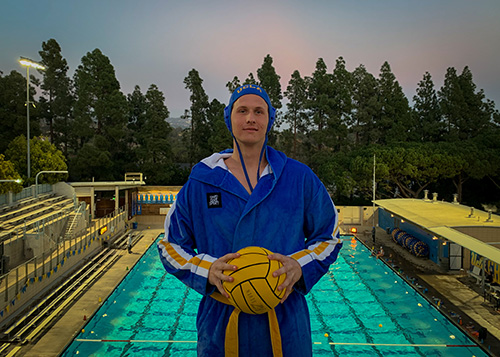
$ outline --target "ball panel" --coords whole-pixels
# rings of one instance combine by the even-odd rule
[[[238,266],[238,262],[240,266],[245,266],[249,264],[262,263],[270,261],[267,257],[267,255],[258,253],[251,252],[251,253],[242,254],[240,257],[228,260],[228,264],[233,264]]]
[[[284,295],[285,291],[277,291],[277,287],[287,278],[285,274],[275,278],[271,274],[282,266],[281,262],[274,260],[269,260],[268,255],[273,253],[264,248],[258,247],[248,247],[240,250],[241,256],[228,262],[238,267],[237,271],[225,271],[224,273],[233,277],[234,282],[224,282],[223,287],[230,296],[231,303],[243,312],[251,314],[258,314],[267,312],[276,306]]]
[[[237,266],[239,268],[235,271],[229,271],[224,274],[231,276],[240,275],[244,277],[248,276],[265,277],[268,275],[269,267],[269,262],[262,262],[264,261],[255,262],[242,260],[231,263]]]
[[[262,247],[249,246],[241,249],[237,252],[240,253],[241,255],[250,254],[248,253],[265,255],[267,256],[273,253]]]
[[[260,300],[255,306],[249,303],[250,307],[255,311],[259,310],[260,311],[264,312],[268,311],[272,309],[279,303],[281,299],[277,297],[274,291],[270,287],[268,282],[264,279],[257,280],[252,280],[250,283]]]
[[[234,288],[240,284],[253,279],[265,279],[267,276],[267,272],[269,269],[269,263],[260,263],[258,264],[254,264],[240,268],[239,269],[228,274],[224,273],[234,278],[233,282],[224,282],[227,288],[226,290],[232,291]]]
[[[260,314],[269,311],[272,307],[268,306],[259,294],[254,286],[255,283],[259,281],[265,281],[261,279],[257,279],[259,280],[254,280],[243,283],[241,286],[242,291],[246,306],[248,309],[241,311],[251,314]]]
[[[228,292],[229,296],[230,296],[229,300],[232,302],[235,307],[242,311],[248,310],[249,309],[247,304],[246,304],[242,289],[241,290],[241,285],[240,285],[234,289],[231,293]]]

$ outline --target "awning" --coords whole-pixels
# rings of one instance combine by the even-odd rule
[[[385,210],[435,235],[460,245],[496,263],[500,264],[500,249],[478,239],[464,233],[458,231],[453,227],[492,227],[498,230],[498,236],[500,241],[500,216],[496,215],[491,215],[486,212],[474,209],[470,207],[462,205],[439,201],[416,199],[388,199],[384,200],[376,200],[374,203]]]

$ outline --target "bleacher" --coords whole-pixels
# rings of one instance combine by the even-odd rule
[[[36,199],[32,197],[17,202],[12,206],[3,207],[0,216],[0,243],[6,240],[19,231],[28,232],[32,230],[37,222],[53,218],[55,215],[72,210],[74,206],[73,200],[60,195],[52,194],[39,195]]]
[[[99,219],[89,221],[89,208],[83,201],[77,206],[74,200],[65,195],[77,197],[64,187],[55,194],[52,187],[48,187],[50,191],[44,191],[36,196],[33,189],[25,191],[26,196],[9,198],[8,203],[0,205],[0,337],[0,356],[5,355],[7,348],[16,347],[6,355],[10,355],[21,345],[31,340],[43,330],[50,327],[50,321],[59,317],[61,311],[71,306],[74,298],[90,286],[101,273],[118,258],[117,250],[125,249],[127,237],[123,235],[127,214],[125,210],[121,209]],[[111,227],[108,233],[101,233],[100,227]],[[60,293],[63,287],[64,294]]]
[[[479,284],[481,283],[483,278],[482,276],[482,272],[481,268],[477,267],[478,266],[473,265],[471,270],[470,270],[467,272],[469,276],[476,279],[476,283]]]

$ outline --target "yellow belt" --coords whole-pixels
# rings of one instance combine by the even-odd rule
[[[238,333],[238,321],[240,310],[235,307],[231,314],[226,328],[225,341],[225,357],[238,357],[239,352]],[[273,309],[268,312],[268,318],[269,322],[271,339],[273,354],[274,357],[283,357],[282,351],[281,338],[279,326],[276,313],[274,309]],[[211,296],[214,299],[225,304],[233,306],[229,300],[221,294],[215,291]]]

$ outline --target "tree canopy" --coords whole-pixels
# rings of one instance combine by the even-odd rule
[[[325,184],[336,202],[351,204],[369,203],[372,195],[373,156],[376,160],[377,197],[420,197],[424,189],[443,190],[448,197],[455,192],[465,203],[478,206],[482,203],[500,204],[500,115],[494,104],[475,83],[471,69],[467,65],[460,71],[450,66],[446,71],[442,88],[436,88],[430,72],[424,73],[410,104],[388,61],[382,63],[377,77],[370,73],[362,63],[350,71],[344,57],[338,57],[329,69],[327,59],[318,58],[309,76],[302,76],[298,70],[294,70],[283,93],[281,78],[271,54],[267,54],[259,68],[247,68],[247,77],[242,82],[236,75],[222,80],[230,92],[242,84],[260,84],[268,92],[273,106],[278,109],[276,125],[270,135],[269,144],[310,166]],[[41,82],[34,76],[30,77],[29,100],[34,106],[30,112],[30,133],[33,177],[39,170],[69,170],[70,180],[119,180],[128,171],[141,171],[148,177],[148,184],[164,185],[184,183],[192,165],[212,153],[232,147],[232,138],[225,125],[223,116],[224,102],[208,96],[203,86],[203,76],[194,67],[185,75],[184,85],[190,99],[190,105],[181,117],[190,124],[188,129],[172,128],[167,120],[171,114],[167,106],[168,100],[157,85],[151,83],[144,94],[138,85],[127,95],[123,94],[112,61],[98,48],[83,55],[72,79],[68,77],[69,66],[56,39],[50,39],[42,43],[39,54],[46,70],[40,72]],[[0,73],[0,154],[5,154],[1,162],[5,175],[24,178],[23,185],[28,185],[34,180],[26,178],[26,78],[18,71],[7,74]]]

